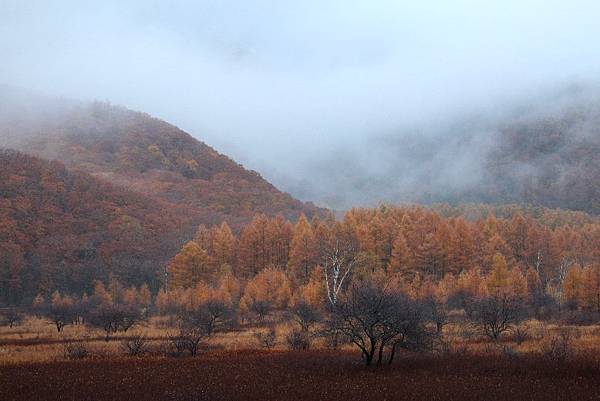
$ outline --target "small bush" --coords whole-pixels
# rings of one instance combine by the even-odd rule
[[[510,346],[506,345],[505,344],[502,348],[502,354],[509,359],[517,359],[519,356],[519,354],[516,349]]]
[[[311,340],[310,336],[307,332],[303,331],[294,330],[286,336],[286,342],[289,349],[294,350],[309,350],[311,345]]]
[[[130,338],[124,339],[121,343],[121,348],[125,351],[127,355],[132,356],[140,356],[146,353],[148,344],[147,338],[143,334],[139,334]]]
[[[66,343],[63,352],[66,359],[74,360],[78,360],[83,359],[89,356],[89,351],[86,346],[82,343]]]
[[[276,345],[276,332],[274,328],[272,328],[266,332],[260,332],[262,331],[256,332],[255,331],[254,336],[257,340],[260,346],[263,348],[271,349],[272,348]]]
[[[573,357],[575,353],[575,349],[573,345],[573,340],[577,335],[577,330],[562,328],[559,333],[554,335],[542,343],[541,350],[544,357],[552,361],[563,362]]]
[[[198,350],[198,344],[188,335],[183,331],[177,334],[169,336],[169,345],[171,345],[167,347],[167,355],[174,357],[179,357],[183,355],[186,351],[190,353],[191,356],[195,356]]]
[[[187,345],[183,339],[176,335],[169,335],[167,340],[163,341],[159,346],[159,352],[168,357],[178,358],[182,356],[186,350]]]
[[[523,343],[529,339],[529,334],[527,330],[521,327],[517,327],[514,332],[514,336],[515,342],[519,345],[523,344]]]
[[[461,337],[462,331],[460,327],[449,327],[449,329],[444,332],[437,335],[433,338],[433,349],[438,355],[442,355],[463,354],[467,352],[467,345],[461,340],[465,337]]]

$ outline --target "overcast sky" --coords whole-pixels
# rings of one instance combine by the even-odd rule
[[[163,118],[261,173],[286,190],[287,182],[305,178],[307,165],[343,146],[358,146],[372,138],[408,125],[442,119],[566,82],[597,80],[600,74],[600,2],[591,0],[405,1],[328,1],[324,0],[282,1],[151,1],[104,0],[100,1],[0,0],[0,81],[49,94],[85,99],[109,100]]]

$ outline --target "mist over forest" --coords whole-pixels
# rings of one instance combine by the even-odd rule
[[[598,212],[598,153],[600,149],[600,92],[597,85],[588,83],[565,86],[559,90],[549,90],[540,95],[517,99],[513,103],[490,110],[482,110],[374,136],[355,146],[342,146],[327,157],[313,159],[306,175],[311,179],[299,182],[291,192],[303,199],[315,199],[336,208],[347,208],[353,205],[376,205],[381,202],[438,203],[483,202],[487,203],[520,202]]]
[[[137,2],[108,1],[92,5],[66,0],[53,5],[42,1],[23,2],[11,0],[4,2],[0,20],[0,48],[4,56],[0,71],[0,82],[39,94],[66,99],[110,101],[166,120],[264,176],[275,185],[297,197],[337,209],[388,202],[494,201],[520,200],[554,206],[566,203],[549,194],[529,196],[529,187],[551,182],[556,191],[565,191],[564,184],[575,173],[570,149],[586,137],[584,146],[597,146],[596,116],[600,53],[597,3],[591,1],[561,2],[504,2],[495,4],[380,1],[361,3],[307,1],[301,3],[262,1],[244,4],[233,1],[172,2],[168,6],[157,1]],[[554,129],[562,139],[536,156],[522,157],[508,170],[501,165],[508,130],[536,131]],[[38,112],[56,109],[48,104],[27,108]],[[489,189],[489,180],[504,179]]]
[[[102,0],[0,0],[0,400],[7,400],[345,400],[508,400],[597,400],[600,393],[600,11],[599,0],[361,0]]]

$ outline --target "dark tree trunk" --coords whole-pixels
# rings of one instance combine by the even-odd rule
[[[374,357],[374,356],[376,349],[376,344],[372,339],[370,342],[370,347],[369,352],[365,354],[365,355],[366,361],[365,359],[366,366],[370,366]]]
[[[388,365],[391,365],[395,356],[397,345],[398,344],[394,343],[391,348],[391,349],[388,361]]]
[[[377,364],[380,365],[381,365],[383,358],[385,344],[382,340],[382,342],[379,347]]]

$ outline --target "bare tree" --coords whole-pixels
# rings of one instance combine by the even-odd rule
[[[416,304],[397,289],[390,287],[384,279],[368,279],[352,285],[344,296],[340,298],[333,309],[332,318],[329,324],[331,329],[342,333],[352,343],[359,348],[366,365],[370,365],[376,356],[378,365],[382,363],[386,349],[388,350],[388,364],[393,361],[397,349],[402,348],[416,350],[427,348],[431,345],[432,334],[427,329],[425,323],[425,313],[421,305]]]
[[[175,336],[171,336],[171,341],[177,350],[187,350],[191,356],[195,356],[198,352],[202,341],[209,338],[218,331],[225,331],[233,327],[237,323],[237,318],[232,307],[221,301],[212,300],[206,302],[191,312],[181,311],[179,318],[180,320],[179,331]]]
[[[260,323],[264,322],[267,316],[273,311],[274,307],[273,303],[268,300],[255,300],[248,305],[248,310],[254,314],[257,319]]]
[[[105,340],[108,341],[112,333],[121,332],[125,332],[141,320],[142,316],[140,309],[134,306],[115,304],[101,304],[91,311],[88,322],[91,326],[103,329],[106,333]]]
[[[428,296],[425,300],[423,304],[425,311],[428,315],[429,319],[435,323],[436,327],[436,331],[439,335],[443,331],[443,327],[447,324],[448,320],[448,309],[446,304],[437,299],[433,296]]]
[[[515,325],[519,323],[523,317],[525,312],[523,302],[518,298],[505,295],[499,295],[497,296],[491,296],[479,299],[473,302],[470,315],[477,324],[479,324],[484,334],[496,342],[501,334],[512,329]]]
[[[228,330],[234,326],[236,322],[236,317],[234,309],[223,301],[217,300],[210,300],[205,302],[198,308],[191,312],[182,313],[181,319],[184,324],[191,327],[196,327],[200,329],[210,337],[216,332]]]
[[[61,332],[65,326],[71,323],[77,319],[77,308],[74,303],[62,302],[54,303],[39,305],[36,309],[36,314],[47,318],[53,322],[58,332]]]
[[[290,312],[294,321],[300,326],[300,330],[304,332],[309,332],[312,327],[316,324],[321,321],[322,317],[320,312],[314,307],[306,302],[299,302],[290,309]]]
[[[15,308],[10,307],[0,312],[0,323],[9,327],[9,328],[13,328],[13,327],[21,324],[25,316]]]

